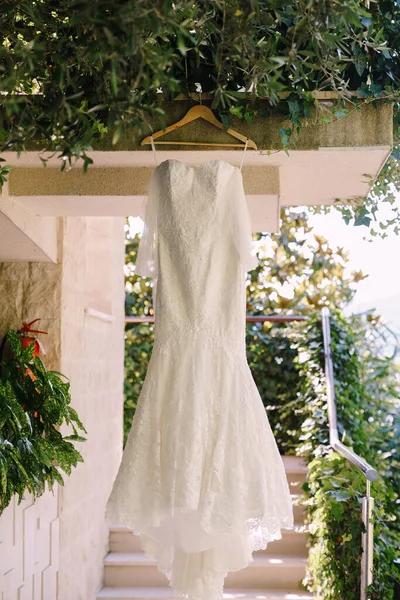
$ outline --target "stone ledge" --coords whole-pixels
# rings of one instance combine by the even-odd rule
[[[65,195],[74,196],[146,196],[153,167],[98,167],[94,166],[88,170],[85,175],[81,169],[73,169],[61,172],[59,168],[38,168],[16,167],[11,170],[9,176],[9,195],[13,197],[50,195],[55,196]],[[244,166],[243,171],[244,186],[247,194],[279,194],[279,167],[270,165],[260,168],[256,166]]]
[[[318,99],[319,104],[311,110],[310,118],[303,119],[303,125],[296,139],[296,150],[317,149],[321,147],[391,146],[393,142],[393,104],[376,101],[376,105],[359,103],[356,99],[349,106],[349,115],[335,120],[328,124],[322,124],[318,115],[322,106],[325,113],[329,114],[335,100],[331,98]],[[287,118],[287,107],[281,104],[271,107],[268,100],[256,100],[253,107],[259,114],[269,111],[268,117],[255,116],[250,124],[233,116],[231,127],[254,141],[259,150],[282,150],[282,144],[280,133],[281,128],[291,128],[291,123]],[[194,141],[217,143],[231,143],[235,140],[228,134],[199,119],[159,139],[165,141],[171,140],[187,142]],[[141,146],[141,140],[151,133],[150,126],[154,132],[161,130],[161,123],[156,119],[149,118],[149,129],[139,133],[137,129],[130,130],[122,136],[116,145],[112,145],[112,132],[105,135],[103,139],[93,143],[93,150],[123,150],[148,151],[151,146]],[[173,124],[183,117],[190,108],[197,103],[187,99],[159,103],[166,114],[166,126]],[[188,151],[197,151],[198,147],[191,145],[181,147]],[[163,145],[162,150],[176,150],[177,146],[171,145]],[[204,146],[203,150],[212,150],[212,146]],[[232,148],[232,150],[242,152],[241,148]],[[210,105],[210,101],[204,101],[204,105]]]

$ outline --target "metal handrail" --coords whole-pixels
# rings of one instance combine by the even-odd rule
[[[362,534],[361,586],[360,591],[360,600],[367,600],[366,588],[373,582],[373,524],[372,520],[374,505],[374,499],[370,494],[371,482],[377,479],[378,475],[377,471],[367,462],[338,439],[337,417],[334,380],[334,374],[331,345],[330,324],[330,312],[328,308],[324,307],[321,312],[324,349],[326,385],[328,413],[330,446],[353,464],[357,469],[363,473],[366,478],[366,493],[363,498],[362,507],[362,520],[366,529]]]
[[[303,321],[309,319],[305,316],[301,315],[246,315],[246,322],[263,322],[267,321],[272,322],[284,322]],[[156,317],[152,316],[143,315],[145,316],[125,316],[125,323],[154,323]]]

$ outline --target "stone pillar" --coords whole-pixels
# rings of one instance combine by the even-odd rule
[[[123,434],[124,323],[124,219],[120,217],[69,217],[64,219],[62,306],[63,317],[61,330],[62,350],[61,371],[71,379],[71,394],[75,408],[88,431],[87,441],[75,444],[85,460],[72,473],[64,487],[60,489],[60,561],[59,600],[93,600],[96,591],[102,587],[103,560],[108,548],[108,529],[104,520],[104,507],[121,458]]]

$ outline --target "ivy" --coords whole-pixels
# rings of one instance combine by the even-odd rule
[[[378,471],[378,479],[372,483],[372,495],[375,499],[374,518],[374,582],[368,589],[368,599],[373,600],[395,600],[395,584],[400,584],[398,567],[400,538],[399,451],[396,439],[400,427],[399,372],[393,360],[382,353],[382,337],[387,332],[379,319],[370,315],[358,315],[346,319],[337,311],[331,321],[331,329],[339,439],[373,465]],[[310,528],[309,541],[310,547],[308,572],[304,582],[318,600],[356,600],[360,597],[361,533],[365,530],[361,519],[362,497],[365,493],[366,484],[364,476],[344,458],[330,448],[324,370],[324,355],[322,334],[319,316],[315,315],[293,336],[293,346],[298,352],[296,360],[300,382],[297,393],[303,398],[303,406],[299,410],[301,429],[296,454],[305,457],[309,470],[307,481],[303,486],[303,500],[307,509],[307,521]]]

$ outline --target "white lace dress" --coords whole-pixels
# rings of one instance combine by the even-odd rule
[[[177,160],[166,160],[154,169],[146,207],[145,226],[137,256],[136,273],[154,278],[155,318],[154,346],[117,476],[107,503],[106,518],[110,523],[124,524],[140,535],[144,553],[156,559],[158,569],[166,575],[172,588],[192,600],[217,600],[222,597],[224,578],[229,571],[241,569],[253,560],[251,553],[282,537],[281,528],[293,529],[293,510],[285,470],[260,396],[247,362],[245,342],[246,271],[254,268],[258,261],[253,251],[250,220],[240,169],[220,160],[211,160],[194,169]]]

